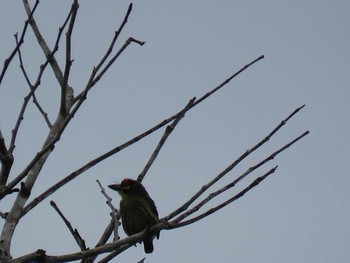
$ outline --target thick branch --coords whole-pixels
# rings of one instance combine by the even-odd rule
[[[7,181],[14,159],[13,156],[11,152],[7,150],[7,147],[6,147],[4,138],[0,129],[0,161],[1,165],[0,178],[0,188],[3,188],[5,185]]]
[[[258,178],[250,185],[238,194],[219,205],[211,209],[199,216],[184,222],[177,223],[162,221],[154,226],[147,230],[131,236],[120,240],[116,242],[107,244],[96,248],[65,255],[57,256],[50,256],[43,254],[41,249],[39,254],[35,252],[13,260],[9,261],[9,263],[18,263],[23,262],[23,258],[29,261],[34,259],[38,260],[38,257],[41,256],[40,260],[44,261],[48,263],[53,262],[67,262],[84,259],[96,256],[104,253],[113,252],[100,262],[107,262],[117,255],[121,252],[135,244],[143,240],[145,236],[149,233],[148,231],[154,232],[158,232],[165,229],[173,229],[177,228],[182,227],[195,222],[213,213],[236,200],[241,197],[247,192],[257,185],[269,175],[275,171],[277,167],[272,169],[264,175]]]
[[[79,5],[77,0],[74,0],[74,3],[72,4],[71,11],[70,21],[67,32],[66,33],[66,60],[64,74],[63,78],[63,82],[61,86],[61,96],[60,109],[60,113],[64,116],[66,116],[69,110],[66,103],[67,101],[67,97],[68,81],[71,67],[72,63],[71,54],[71,44],[72,34]]]
[[[58,256],[50,256],[41,254],[41,260],[46,263],[61,262],[69,262],[83,259],[109,252],[121,252],[133,245],[143,240],[148,233],[147,231],[143,231],[139,233],[128,237],[127,237],[116,242],[111,243],[95,248],[84,251]],[[38,259],[38,255],[35,251],[34,253],[29,254],[19,258],[11,260],[7,263],[20,263],[24,262],[25,257],[25,262],[29,262]],[[165,222],[161,222],[150,229],[150,231],[159,231],[163,229],[169,229],[169,224]]]
[[[5,221],[1,235],[2,248],[0,256],[0,260],[6,260],[11,257],[10,252],[11,243],[14,232],[22,214],[23,208],[30,195],[31,190],[40,172],[48,157],[52,151],[55,144],[59,139],[65,128],[74,114],[69,119],[64,119],[62,115],[59,114],[48,135],[41,149],[25,169],[11,182],[7,186],[5,190],[0,193],[0,199],[6,195],[21,181],[26,177],[25,182],[21,182],[21,189]],[[60,84],[62,84],[62,74],[53,55],[58,48],[58,44],[60,37],[60,32],[54,49],[52,53],[50,52],[36,25],[35,21],[32,16],[29,21],[40,45],[44,51],[47,61],[51,66]],[[27,0],[22,0],[28,15],[31,13],[29,5]],[[15,135],[13,135],[11,142],[14,149]],[[15,133],[17,133],[20,121],[18,122],[15,129]],[[29,98],[34,92],[34,88],[30,91]],[[20,115],[24,113],[25,106],[23,106]],[[41,74],[38,79],[40,80]]]
[[[51,67],[60,85],[62,85],[63,81],[63,75],[61,70],[54,56],[51,55],[51,51],[42,35],[39,29],[33,16],[29,15],[32,13],[28,0],[23,0],[23,4],[28,17],[30,16],[30,17],[29,22],[36,38],[46,57],[49,61]],[[55,45],[58,49],[58,42],[57,41]],[[60,38],[61,32],[59,32],[59,36],[58,41]],[[71,10],[68,16],[69,18],[71,14]],[[64,26],[65,26],[67,20],[66,19]]]

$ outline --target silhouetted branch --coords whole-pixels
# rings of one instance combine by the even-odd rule
[[[33,83],[30,93],[26,96],[17,120],[15,127],[12,131],[12,136],[10,145],[9,150],[12,153],[15,147],[15,142],[17,133],[26,108],[27,104],[29,100],[33,95],[36,89],[40,84],[42,75],[48,63],[50,64],[60,85],[63,83],[63,78],[62,73],[56,61],[54,56],[58,49],[59,44],[62,33],[64,28],[69,20],[72,13],[72,8],[62,26],[59,30],[55,43],[54,47],[52,51],[47,46],[45,41],[41,35],[39,30],[32,15],[33,11],[30,10],[29,4],[27,0],[23,0],[24,6],[28,15],[28,20],[36,36],[39,43],[43,50],[46,57],[46,62],[40,66],[40,70],[37,78],[34,85]],[[35,163],[50,147],[44,152],[40,151],[34,159],[24,171],[19,175],[7,186],[8,190],[12,189],[16,184],[25,177],[27,173],[30,169]],[[29,78],[25,76],[28,84],[30,83]],[[4,196],[0,193],[0,199]]]
[[[287,144],[271,154],[267,157],[257,164],[247,169],[245,172],[232,182],[228,184],[220,189],[216,191],[211,193],[203,200],[198,204],[191,209],[185,212],[172,221],[173,223],[177,223],[182,221],[185,218],[197,211],[215,197],[228,190],[229,189],[233,188],[236,184],[242,180],[248,175],[269,161],[274,159],[280,153],[288,148],[309,133],[309,131],[307,131],[302,134]],[[274,172],[277,167],[278,166],[276,166],[273,171]],[[227,170],[226,168],[225,171]]]
[[[243,67],[227,79],[212,90],[204,95],[199,99],[195,101],[183,113],[183,109],[167,119],[166,119],[144,132],[140,134],[126,142],[116,147],[102,155],[89,162],[80,168],[76,170],[64,178],[37,197],[23,209],[23,214],[25,214],[42,201],[53,193],[72,180],[87,170],[104,160],[126,148],[144,138],[150,134],[156,131],[170,122],[174,120],[180,115],[185,113],[201,102],[206,99],[220,89],[230,82],[233,78],[237,76],[245,70],[263,58],[261,55],[260,57],[251,62]],[[46,146],[49,147],[50,145]],[[56,140],[56,138],[53,139]]]
[[[140,174],[137,179],[137,181],[141,183],[144,177],[158,155],[161,149],[168,137],[172,132],[180,121],[185,115],[186,112],[191,106],[194,102],[196,98],[192,98],[185,107],[182,111],[183,114],[180,113],[177,117],[173,122],[173,123],[167,126],[164,133],[157,146],[143,170]]]
[[[24,99],[24,100],[14,128],[12,131],[12,135],[10,144],[9,151],[12,154],[15,147],[15,143],[18,131],[25,112],[25,110],[30,99],[39,85],[40,85],[42,75],[46,68],[49,62],[48,58],[45,63],[40,66],[40,70],[37,77],[36,81],[29,93]],[[0,192],[0,200],[6,195],[26,176],[29,171],[36,163],[40,158],[42,156],[50,149],[56,141],[40,150],[34,158],[20,174],[16,177],[7,185],[5,190]],[[58,50],[56,49],[55,53]]]
[[[1,85],[3,78],[7,70],[7,69],[13,58],[15,56],[19,49],[22,44],[23,44],[25,35],[26,34],[29,22],[31,19],[39,3],[39,0],[36,0],[32,10],[28,13],[28,18],[25,22],[21,35],[21,36],[13,51],[12,51],[10,55],[4,62],[4,66],[0,75],[0,85]]]
[[[113,50],[116,42],[120,34],[127,22],[132,10],[133,5],[134,4],[130,3],[126,13],[122,22],[118,29],[119,30],[116,30],[111,42],[106,52],[98,64],[94,68],[89,80],[90,85],[87,85],[87,86],[84,91],[83,91],[78,95],[74,98],[74,103],[80,100],[82,96],[86,96],[86,89],[90,89],[93,85],[91,85],[95,76],[100,69],[108,58]]]
[[[116,60],[124,51],[132,42],[136,43],[142,46],[143,44],[144,46],[145,42],[137,40],[134,38],[131,37],[127,39],[124,44],[120,49],[110,60],[107,64],[96,77],[92,80],[90,89],[91,88],[98,82],[110,67]],[[97,74],[97,69],[96,72]]]
[[[56,78],[61,86],[62,86],[63,82],[63,74],[53,54],[58,47],[59,42],[64,28],[68,22],[72,14],[72,12],[73,4],[72,7],[65,21],[64,21],[63,25],[59,30],[58,34],[53,50],[51,51],[41,33],[39,29],[33,16],[30,17],[29,22],[36,38],[44,54],[49,62],[52,69]],[[28,16],[28,18],[32,11],[28,2],[28,0],[23,0],[23,5]]]
[[[81,237],[77,229],[73,229],[73,228],[71,225],[71,224],[66,218],[57,206],[55,202],[54,201],[50,201],[50,204],[60,216],[64,222],[74,238],[78,245],[82,251],[87,250],[85,243],[85,242]]]
[[[112,240],[116,241],[120,239],[118,232],[119,224],[120,226],[119,219],[120,219],[119,212],[117,215],[118,210],[113,206],[112,202],[112,198],[108,196],[108,195],[105,191],[104,187],[101,184],[99,180],[96,180],[101,190],[101,192],[105,197],[107,200],[106,202],[107,204],[111,209],[112,210],[111,215],[114,222],[114,239]]]
[[[52,256],[46,255],[42,256],[42,260],[47,263],[54,262],[68,262],[78,260],[103,254],[103,253],[112,252],[102,260],[99,262],[107,262],[109,261],[126,249],[139,242],[142,241],[149,231],[152,232],[156,232],[167,229],[173,229],[185,226],[201,219],[211,214],[236,200],[241,197],[247,192],[256,186],[269,175],[275,171],[277,167],[275,167],[265,174],[263,176],[259,177],[251,184],[238,194],[229,199],[223,203],[211,209],[197,217],[191,219],[180,223],[175,223],[171,222],[161,221],[157,224],[149,229],[141,232],[137,234],[124,238],[116,242],[106,244],[102,246],[87,250],[69,254],[57,256]],[[39,257],[35,252],[20,258],[9,261],[9,263],[20,263],[24,257],[28,260]]]
[[[55,143],[59,140],[63,132],[70,121],[74,116],[86,98],[86,96],[91,87],[98,81],[94,79],[97,72],[95,67],[82,94],[76,104],[71,111],[60,124],[59,130],[55,134],[36,155],[29,164],[29,165],[8,185],[12,187],[25,177],[28,172],[42,156],[53,147]],[[40,33],[36,26],[34,26],[31,24],[39,39],[40,39]],[[45,41],[42,41],[41,45],[44,51],[47,47]],[[133,39],[131,40],[129,39],[126,43],[137,42],[137,41]],[[55,62],[55,59],[51,65],[53,68],[57,62]],[[124,45],[122,49],[123,50],[127,47]],[[120,51],[116,54],[119,54],[123,51]],[[102,77],[101,73],[99,76]],[[27,3],[26,0],[23,1]]]
[[[295,110],[275,128],[263,139],[254,146],[251,148],[247,150],[230,165],[207,184],[202,186],[200,190],[194,194],[191,198],[180,207],[176,210],[165,217],[164,220],[168,221],[170,219],[178,215],[182,212],[188,209],[188,207],[204,193],[204,192],[218,181],[236,166],[249,155],[264,144],[265,143],[282,127],[286,124],[289,119],[291,118],[302,109],[305,105],[304,105],[296,109],[295,109]]]
[[[22,57],[20,47],[18,50],[18,55],[20,63],[20,68],[30,89],[31,90],[37,90],[35,89],[39,86],[38,85],[34,86],[31,82],[25,69]],[[52,128],[52,125],[48,117],[48,115],[43,109],[37,100],[34,91],[32,94],[33,102],[37,107],[39,111],[42,115],[43,116],[45,121],[50,129]],[[18,39],[17,35],[15,35],[16,41],[16,43],[18,43]],[[40,84],[40,80],[35,83]],[[29,95],[28,100],[29,102],[30,97]],[[25,108],[27,105],[28,104],[25,104]]]
[[[190,224],[194,223],[210,215],[223,208],[234,201],[235,201],[240,198],[246,193],[256,186],[268,176],[273,173],[274,173],[278,166],[277,166],[270,170],[262,176],[256,179],[247,187],[236,195],[230,198],[224,202],[219,205],[214,207],[203,213],[197,216],[186,221],[181,222],[177,222],[177,220],[173,220],[176,222],[171,222],[172,229],[173,228],[177,228],[189,225]]]

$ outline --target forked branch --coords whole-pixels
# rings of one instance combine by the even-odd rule
[[[264,56],[259,57],[243,67],[220,84],[187,107],[185,111],[181,110],[172,116],[162,121],[156,125],[126,142],[116,147],[87,163],[64,178],[37,197],[23,209],[23,214],[25,214],[37,205],[46,198],[65,185],[80,175],[84,172],[93,167],[102,161],[130,146],[142,139],[151,134],[190,110],[195,106],[209,97],[217,91],[222,88],[226,85],[235,77],[263,58]]]
[[[179,114],[177,118],[169,125],[167,127],[157,146],[151,156],[149,160],[140,174],[137,179],[137,181],[141,183],[144,177],[153,163],[157,157],[161,149],[169,136],[173,131],[182,118],[184,117],[186,112],[191,106],[195,101],[195,98],[192,98],[188,103],[183,110],[182,109],[183,114]]]
[[[21,36],[13,51],[12,51],[10,55],[4,62],[4,66],[0,74],[0,86],[4,77],[8,67],[14,57],[17,53],[20,47],[24,42],[24,38],[26,34],[28,26],[29,23],[39,3],[39,0],[36,0],[35,5],[34,3],[33,9],[28,12],[28,18],[25,22],[24,26],[22,30]]]
[[[82,251],[87,250],[86,243],[85,245],[85,240],[81,237],[77,229],[73,229],[72,225],[71,224],[63,214],[54,201],[50,201],[50,205],[52,206],[62,219],[72,235],[78,245]]]
[[[188,209],[188,207],[200,197],[206,190],[212,186],[222,178],[242,161],[252,153],[259,148],[268,141],[269,141],[272,136],[278,131],[297,113],[306,105],[303,105],[292,112],[288,117],[281,121],[279,125],[278,125],[265,137],[255,145],[251,148],[247,150],[232,163],[218,175],[205,185],[204,185],[186,202],[180,207],[176,210],[165,217],[164,220],[168,221],[178,215],[182,212]]]

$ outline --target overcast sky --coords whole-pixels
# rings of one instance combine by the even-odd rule
[[[243,66],[261,55],[266,57],[240,75],[222,90],[190,111],[171,135],[143,182],[156,203],[161,218],[177,208],[205,183],[265,136],[297,107],[307,105],[265,145],[224,178],[214,190],[231,181],[245,170],[305,131],[310,129],[310,134],[249,177],[226,195],[214,201],[213,205],[225,200],[274,166],[279,165],[276,173],[235,203],[194,225],[176,230],[162,232],[160,240],[154,242],[155,252],[146,256],[145,262],[285,262],[348,262],[350,238],[350,179],[348,169],[350,142],[350,51],[350,1],[299,0],[291,1],[145,1],[136,1],[128,22],[118,42],[119,48],[129,36],[146,42],[145,46],[131,45],[89,95],[87,100],[69,126],[47,162],[31,195],[33,199],[48,187],[94,158],[133,137],[180,110],[193,96],[200,97]],[[54,200],[90,247],[94,246],[109,220],[109,210],[96,182],[98,178],[104,186],[121,181],[125,177],[136,178],[144,166],[162,134],[158,131],[88,171],[53,195],[21,220],[13,240],[12,255],[16,257],[42,248],[52,255],[75,252],[79,249],[60,218],[50,206],[49,201]],[[80,5],[74,30],[72,56],[74,61],[69,84],[78,92],[83,89],[92,70],[106,50],[128,7],[129,1],[101,1],[83,0]],[[0,88],[0,127],[8,146],[18,112],[28,89],[15,57]],[[12,179],[22,170],[40,148],[48,130],[42,117],[32,104],[26,113],[17,141]],[[4,61],[15,46],[14,33],[21,32],[26,16],[21,1],[3,0],[0,11],[0,60]],[[70,7],[70,1],[52,1],[41,1],[35,16],[40,29],[51,48]],[[50,69],[45,73],[37,93],[38,99],[53,121],[59,105],[59,88]],[[30,29],[22,47],[25,67],[33,81],[45,59]],[[124,253],[117,262],[137,262],[145,256],[141,245]],[[63,41],[56,57],[63,69],[65,56]],[[1,212],[9,211],[12,197],[0,203]],[[109,191],[116,207],[120,200],[116,193]]]

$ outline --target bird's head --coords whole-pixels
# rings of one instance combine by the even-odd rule
[[[134,180],[127,178],[126,178],[119,184],[113,184],[108,186],[109,188],[118,192],[121,196],[122,197],[134,195],[139,195],[141,196],[148,195],[145,189],[142,185],[142,184],[135,180]]]

